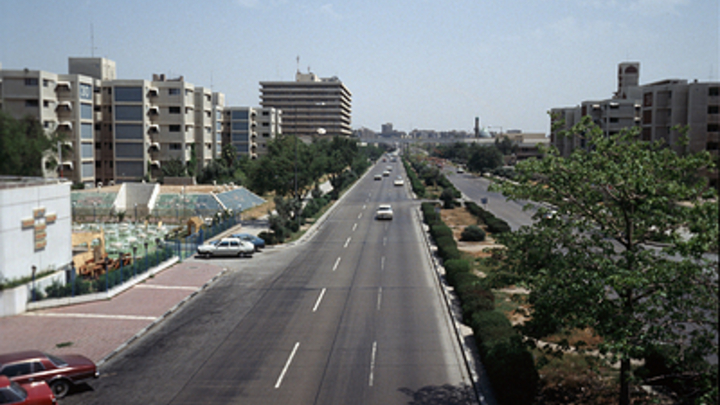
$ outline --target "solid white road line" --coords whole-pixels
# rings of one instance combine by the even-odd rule
[[[376,360],[377,345],[377,341],[376,340],[373,344],[371,359],[370,369],[369,380],[369,386],[373,387],[374,379],[374,372]]]
[[[340,263],[341,259],[341,257],[338,257],[334,265],[332,270],[333,272],[336,271]]]
[[[275,389],[279,388],[286,373],[299,347],[300,343],[301,342],[297,342],[294,347],[281,373],[275,385]]]
[[[22,314],[25,316],[51,317],[70,318],[81,318],[104,319],[133,320],[149,320],[151,321],[157,319],[157,317],[151,316],[122,315],[102,314],[73,313],[46,313],[29,312]]]
[[[350,238],[349,236],[344,245],[344,248],[347,248],[351,240],[351,236]]]
[[[326,288],[323,288],[312,310],[312,312],[316,312],[319,306],[326,291]]]

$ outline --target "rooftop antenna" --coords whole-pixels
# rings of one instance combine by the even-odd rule
[[[296,58],[297,64],[297,69],[296,67],[297,73],[300,73],[299,67],[300,57],[298,54]]]

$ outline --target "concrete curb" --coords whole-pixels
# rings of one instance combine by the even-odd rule
[[[228,268],[223,268],[222,271],[217,274],[212,278],[193,292],[146,326],[99,361],[96,365],[99,367],[108,361],[126,348],[135,341],[146,334],[157,325],[179,309],[181,307],[208,287],[228,271]]]
[[[109,299],[123,292],[144,281],[148,278],[165,270],[176,264],[179,260],[176,255],[158,265],[120,285],[115,286],[108,291],[62,298],[49,299],[28,303],[27,307],[27,311],[38,310],[72,305]]]
[[[443,280],[444,269],[432,252],[433,243],[431,241],[422,218],[422,214],[419,206],[415,212],[419,226],[427,248],[426,252],[435,272],[435,279],[443,295],[448,313],[451,319],[454,331],[457,341],[461,348],[466,367],[472,379],[474,391],[478,401],[482,405],[495,405],[496,401],[492,392],[488,393],[483,393],[483,385],[489,386],[489,382],[482,381],[481,377],[478,373],[478,370],[483,369],[482,363],[476,360],[473,350],[466,344],[460,331],[461,327],[460,323],[453,311],[453,306],[450,292],[447,285]]]

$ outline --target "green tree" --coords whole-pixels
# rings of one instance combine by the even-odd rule
[[[483,173],[483,172],[495,169],[503,164],[503,157],[499,149],[493,146],[480,146],[478,147],[474,147],[468,160],[467,166],[470,171]]]
[[[17,120],[0,110],[0,174],[26,176],[43,176],[43,157],[49,156],[46,162],[49,169],[57,168],[57,161],[54,154],[58,143],[64,141],[64,136],[58,133],[54,133],[48,136],[37,119],[29,117]],[[65,146],[62,151],[67,154],[71,149]]]
[[[162,166],[162,171],[164,176],[169,177],[183,177],[187,175],[187,171],[185,165],[179,158],[174,158],[165,162]]]
[[[498,138],[495,139],[495,147],[504,155],[510,155],[518,150],[518,145],[511,141],[508,136],[503,136],[502,139]]]
[[[561,158],[556,148],[543,149],[544,159],[523,161],[517,164],[517,179],[493,187],[512,199],[547,203],[555,207],[556,215],[544,216],[544,209],[538,212],[535,223],[516,232],[498,235],[498,240],[508,248],[502,252],[505,269],[530,288],[531,320],[522,327],[525,334],[539,338],[564,330],[591,328],[604,339],[599,349],[620,362],[620,404],[629,404],[629,388],[632,378],[630,362],[658,344],[678,346],[674,361],[684,365],[685,371],[699,378],[717,373],[717,368],[702,361],[703,356],[717,354],[718,308],[718,273],[716,260],[708,260],[703,254],[718,246],[718,213],[717,194],[698,173],[715,166],[708,153],[680,155],[662,144],[640,141],[637,127],[607,137],[587,118],[561,136],[575,135],[584,137],[589,149],[577,148],[569,158]],[[685,240],[677,231],[685,227],[704,229]],[[670,243],[664,248],[653,247],[652,242],[660,235],[666,235]],[[710,383],[717,393],[717,380]]]

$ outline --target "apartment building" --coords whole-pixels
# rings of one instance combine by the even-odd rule
[[[220,155],[224,99],[224,95],[203,87],[196,87],[182,78],[169,79],[162,75],[154,75],[152,81],[117,79],[115,62],[102,58],[70,58],[68,75],[26,70],[0,70],[0,108],[18,118],[30,115],[38,119],[48,132],[57,131],[66,134],[74,152],[62,157],[62,176],[89,186],[161,177],[163,164],[176,160],[187,166],[195,160],[198,170]]]
[[[678,152],[687,151],[694,153],[705,150],[718,155],[718,139],[720,131],[720,82],[703,82],[671,79],[639,85],[639,62],[620,63],[618,70],[618,89],[611,99],[596,101],[584,101],[577,107],[551,108],[551,119],[553,124],[561,122],[559,130],[568,129],[580,121],[582,117],[590,116],[606,135],[617,133],[620,129],[635,126],[641,129],[641,139],[648,141],[656,141],[661,140]],[[576,148],[586,146],[584,140],[578,137],[559,137],[556,129],[551,134],[551,141],[558,149],[563,156],[567,156]],[[681,136],[680,128],[686,128],[689,142],[686,147],[679,141]],[[718,185],[718,171],[711,173],[706,173],[714,187]]]
[[[265,108],[275,108],[282,111],[284,133],[289,134],[295,134],[302,137],[313,137],[318,135],[341,136],[348,136],[352,135],[351,124],[351,92],[337,77],[325,78],[320,78],[313,73],[304,74],[297,71],[295,82],[260,82],[261,90],[261,106]]]
[[[38,120],[48,134],[56,132],[63,136],[65,142],[72,146],[72,153],[67,152],[62,156],[58,156],[62,161],[55,171],[46,171],[46,177],[63,177],[75,182],[92,185],[95,179],[94,164],[93,131],[95,103],[94,90],[98,82],[89,76],[77,74],[57,74],[45,71],[25,69],[21,70],[0,70],[0,108],[17,119],[29,116]]]
[[[225,130],[223,134],[223,145],[232,145],[236,150],[238,156],[246,155],[252,159],[256,159],[261,156],[267,153],[267,147],[269,142],[282,134],[282,112],[274,108],[228,107],[225,110]]]

